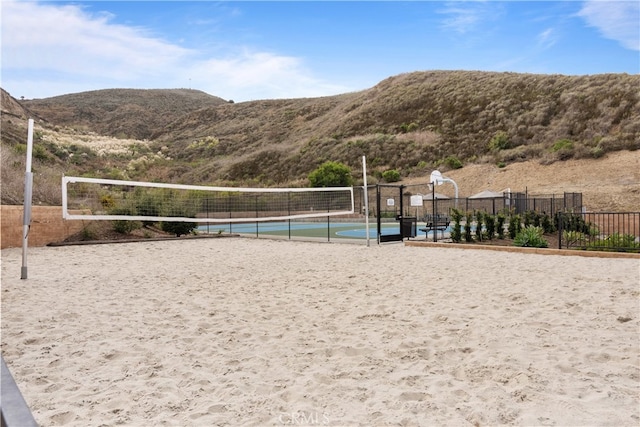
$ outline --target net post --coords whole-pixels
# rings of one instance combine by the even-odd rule
[[[67,180],[66,178],[63,174],[62,179],[62,213],[63,219],[67,219],[67,207],[68,201],[67,188],[67,184],[66,186]]]
[[[363,173],[363,177],[364,197],[365,219],[365,228],[367,247],[371,246],[370,245],[369,224],[369,218],[368,195],[367,174],[366,161],[366,156],[362,155]]]
[[[27,255],[28,241],[28,236],[30,228],[31,217],[32,199],[33,173],[28,171],[25,175],[24,210],[23,215],[23,239],[22,256],[21,279],[28,279]]]
[[[34,120],[30,118],[28,122],[27,151],[25,176],[23,223],[22,263],[21,270],[21,279],[27,279],[28,277],[27,259],[28,237],[31,219],[32,196],[33,176],[31,169],[32,163],[33,141],[33,134]]]

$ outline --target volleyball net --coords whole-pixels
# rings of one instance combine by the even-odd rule
[[[153,222],[163,221],[182,222],[220,223],[298,219],[354,214],[354,196],[352,187],[302,188],[246,188],[201,186],[131,181],[65,176],[62,180],[62,194],[63,218],[70,220],[129,220]]]

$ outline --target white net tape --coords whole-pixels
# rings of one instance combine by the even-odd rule
[[[63,177],[62,184],[63,218],[71,220],[133,220],[154,222],[159,221],[218,223],[283,220],[352,214],[354,210],[353,187],[303,188],[245,188],[200,186],[76,177]]]

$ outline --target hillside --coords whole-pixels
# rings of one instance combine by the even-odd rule
[[[460,169],[450,171],[444,174],[456,182],[465,197],[487,189],[499,191],[509,188],[513,191],[527,191],[533,194],[553,194],[560,195],[566,192],[577,192],[583,194],[583,204],[589,211],[604,212],[640,211],[640,151],[619,151],[610,153],[598,159],[574,159],[542,165],[536,160],[514,163],[501,169],[491,164],[473,164]],[[436,191],[453,196],[454,191],[452,185],[442,185]]]
[[[60,126],[89,130],[98,134],[122,138],[149,139],[157,129],[197,109],[225,104],[224,100],[201,91],[188,89],[145,90],[131,89],[106,89],[34,100],[28,100],[21,102],[25,107],[37,114],[49,123]]]
[[[5,114],[5,103],[27,109],[37,123],[38,164],[43,175],[47,171],[127,179],[226,185],[290,186],[307,185],[306,175],[327,159],[349,164],[358,179],[361,157],[367,155],[371,184],[380,181],[383,171],[397,169],[404,182],[427,181],[430,171],[437,168],[455,179],[469,173],[466,196],[489,187],[496,190],[508,187],[543,192],[594,190],[589,207],[638,209],[640,200],[632,197],[605,197],[598,187],[587,183],[595,169],[601,168],[599,182],[609,180],[625,194],[637,194],[640,178],[637,173],[640,142],[640,76],[620,74],[588,76],[572,76],[450,71],[408,73],[388,78],[368,90],[329,97],[232,103],[196,90],[138,90],[110,89],[28,101],[3,100],[2,138],[3,148],[3,202],[16,199],[19,185],[11,185],[11,173],[4,171],[20,162],[20,142],[4,131],[17,124],[15,115]],[[484,182],[478,176],[512,177],[507,184]]]
[[[2,119],[0,130],[2,142],[9,145],[14,145],[24,141],[26,126],[26,122],[29,117],[35,118],[37,116],[20,103],[4,90],[0,88],[0,112]]]
[[[596,157],[602,153],[624,148],[637,149],[640,143],[640,107],[638,91],[640,77],[620,76],[570,77],[458,72],[410,73],[388,79],[371,89],[360,93],[312,101],[278,101],[264,105],[262,117],[270,117],[246,128],[240,125],[245,117],[255,117],[255,105],[239,105],[203,110],[190,115],[189,126],[173,126],[168,134],[159,136],[160,141],[174,141],[174,157],[189,159],[188,142],[198,137],[215,136],[221,143],[210,151],[218,169],[226,170],[226,178],[233,180],[259,178],[259,174],[271,177],[277,182],[287,178],[303,176],[324,160],[339,159],[353,167],[357,167],[361,155],[366,155],[378,170],[399,169],[404,177],[423,173],[432,167],[446,168],[451,158],[459,159],[463,164],[488,161],[510,163],[539,157],[548,162],[573,157]],[[489,142],[499,131],[507,135],[506,149],[496,153],[488,149]],[[564,138],[575,142],[570,153],[549,152],[554,144]],[[241,154],[228,166],[226,156],[231,152]],[[202,179],[217,178],[202,168]]]

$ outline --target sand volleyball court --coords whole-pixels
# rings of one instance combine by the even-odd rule
[[[129,426],[298,425],[362,426],[566,425],[640,426],[640,260],[526,254],[476,250],[409,247],[398,244],[378,246],[300,242],[247,238],[222,238],[29,249],[29,279],[20,281],[21,249],[2,249],[2,354],[37,421],[44,426]]]

